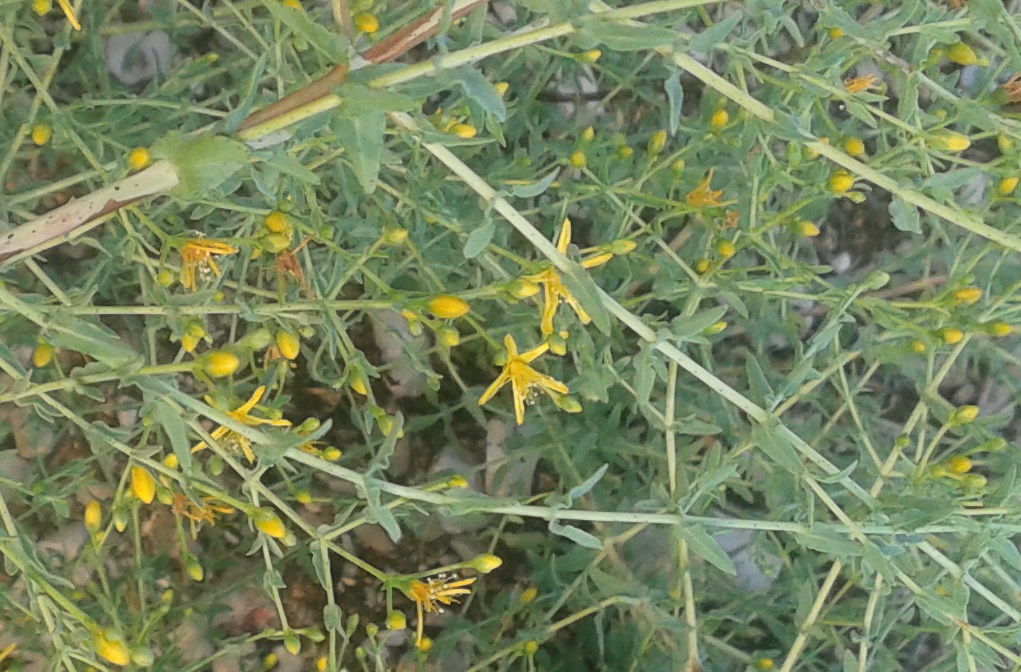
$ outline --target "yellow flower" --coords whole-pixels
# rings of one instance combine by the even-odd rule
[[[135,465],[131,469],[131,491],[139,500],[146,504],[150,504],[153,500],[155,496],[155,482],[151,474],[142,466]]]
[[[844,89],[850,93],[856,93],[867,90],[873,87],[879,78],[874,74],[869,74],[859,77],[848,78],[843,81]]]
[[[89,501],[85,508],[84,515],[84,523],[87,530],[91,533],[95,533],[100,529],[102,522],[102,510],[99,502],[93,499]]]
[[[210,271],[218,277],[221,275],[221,271],[213,259],[213,255],[224,255],[236,253],[237,248],[222,242],[200,239],[192,239],[185,242],[180,251],[182,262],[182,267],[180,275],[180,281],[183,287],[194,292],[196,288],[196,269],[203,275]]]
[[[523,423],[525,402],[530,399],[534,388],[540,389],[548,394],[568,394],[567,386],[549,376],[539,373],[530,367],[529,363],[548,350],[548,343],[544,343],[524,353],[519,354],[513,337],[508,334],[504,340],[507,357],[507,361],[502,372],[492,384],[488,387],[479,400],[479,405],[485,404],[507,383],[511,383],[516,420],[519,425]]]
[[[275,419],[255,417],[250,414],[266,390],[266,386],[259,386],[243,405],[231,411],[226,412],[227,416],[236,421],[247,426],[267,425],[281,427],[291,426],[287,419]],[[225,439],[224,444],[243,453],[249,463],[254,463],[255,457],[251,447],[251,441],[246,437],[222,425],[212,432],[211,437],[218,441]],[[191,449],[193,453],[203,450],[207,447],[206,442],[200,442]],[[205,396],[206,402],[213,406],[212,398]]]
[[[357,13],[353,18],[353,21],[357,29],[362,32],[368,34],[373,34],[379,30],[379,21],[375,15],[366,11]]]
[[[116,665],[123,666],[127,665],[130,661],[130,657],[128,649],[124,644],[120,637],[114,634],[108,635],[103,632],[96,632],[94,636],[94,648],[96,653],[104,659]]]
[[[527,276],[524,280],[543,286],[543,305],[540,328],[543,335],[554,334],[553,320],[557,308],[561,301],[568,303],[583,324],[589,324],[591,318],[564,284],[557,270],[551,266],[545,270],[535,275]],[[556,245],[557,249],[563,254],[567,254],[572,234],[572,225],[569,219],[565,218]],[[582,259],[581,264],[583,268],[591,268],[604,264],[612,258],[613,254],[609,252],[597,252]]]
[[[704,180],[694,189],[686,195],[686,201],[690,206],[697,207],[705,207],[703,206],[715,207],[721,205],[719,198],[723,194],[723,190],[711,190],[710,184],[715,170],[711,168]]]
[[[422,649],[423,637],[424,613],[443,611],[440,605],[448,606],[457,603],[460,596],[470,594],[470,589],[465,587],[474,583],[476,578],[449,580],[441,575],[435,578],[430,578],[425,581],[412,580],[405,594],[416,603],[417,617],[416,647]]]
[[[454,319],[462,317],[469,312],[470,308],[469,304],[465,301],[457,297],[449,295],[440,295],[429,301],[428,306],[429,311],[436,317],[442,319]]]
[[[151,156],[149,151],[145,148],[140,147],[132,150],[128,155],[128,163],[131,168],[135,170],[140,170],[145,168],[151,164]]]
[[[171,502],[171,510],[177,515],[182,515],[189,519],[192,537],[195,538],[197,534],[197,524],[204,522],[215,524],[217,517],[222,514],[230,514],[235,512],[234,508],[227,505],[218,503],[214,497],[203,497],[200,503],[196,503],[183,493],[174,493]]]

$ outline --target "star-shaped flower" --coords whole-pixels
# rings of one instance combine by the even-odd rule
[[[238,422],[247,426],[267,425],[281,427],[290,426],[290,422],[285,419],[262,418],[250,415],[250,413],[262,397],[266,390],[266,386],[259,386],[248,400],[238,408],[231,411],[226,411],[226,415]],[[255,457],[251,447],[251,442],[247,437],[221,425],[211,433],[211,437],[217,441],[225,439],[222,444],[244,454],[249,463],[254,463]],[[192,447],[192,454],[208,447],[207,442],[201,442]],[[205,400],[212,406],[214,401],[206,395]]]
[[[519,425],[523,423],[525,402],[531,400],[537,388],[552,396],[554,393],[563,395],[569,393],[567,386],[551,377],[536,371],[528,365],[549,349],[548,342],[519,355],[513,336],[507,334],[504,341],[507,357],[507,361],[502,372],[481,396],[478,403],[482,405],[488,402],[507,383],[511,383],[516,420]]]
[[[416,603],[417,615],[417,623],[416,646],[420,647],[423,639],[424,614],[431,612],[443,612],[441,605],[457,604],[459,597],[470,594],[471,590],[467,587],[475,582],[476,578],[455,580],[442,576],[430,578],[425,581],[413,580],[405,593]]]
[[[574,310],[582,324],[587,324],[592,320],[570,291],[563,283],[560,274],[554,267],[550,267],[541,272],[527,277],[524,279],[543,286],[543,303],[540,327],[541,332],[545,337],[555,332],[553,321],[556,310],[561,301],[565,302]],[[557,249],[563,254],[567,253],[571,241],[572,227],[570,220],[565,218],[556,245]],[[585,269],[603,265],[614,256],[611,252],[601,251],[583,258],[581,264]]]
[[[236,253],[238,249],[226,243],[199,238],[186,241],[180,250],[182,265],[180,280],[182,287],[194,292],[196,288],[196,270],[202,275],[212,272],[218,277],[222,274],[212,255],[224,255]]]
[[[715,170],[711,168],[704,180],[686,195],[686,201],[690,206],[697,207],[716,207],[721,205],[720,198],[724,190],[711,190],[710,184]]]

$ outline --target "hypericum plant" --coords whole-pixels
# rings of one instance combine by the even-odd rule
[[[642,2],[373,0],[119,3],[59,3],[66,20],[44,1],[0,5],[0,446],[0,660],[31,669],[207,668],[217,661],[244,669],[290,664],[324,669],[565,670],[989,670],[1019,667],[1017,452],[1018,188],[1019,23],[1008,2],[914,0],[900,3],[673,0]],[[127,59],[149,74],[125,81]]]

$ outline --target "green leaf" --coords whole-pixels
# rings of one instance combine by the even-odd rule
[[[746,355],[746,376],[749,382],[750,392],[749,396],[757,403],[761,405],[765,404],[768,399],[772,398],[775,394],[766,377],[754,353],[748,352]]]
[[[495,222],[489,217],[486,222],[480,227],[471,232],[468,236],[464,245],[463,254],[466,259],[471,259],[482,253],[489,244],[496,230]]]
[[[564,525],[552,519],[549,524],[549,528],[550,532],[564,537],[585,548],[596,550],[601,550],[603,546],[601,541],[597,537],[574,526],[570,525]]]
[[[383,148],[385,125],[385,113],[377,111],[370,111],[360,116],[354,117],[337,116],[330,122],[336,136],[344,147],[358,182],[367,194],[372,193],[377,186]]]
[[[187,433],[185,423],[180,411],[171,407],[163,398],[157,397],[149,400],[151,413],[149,417],[163,429],[170,443],[173,453],[177,458],[183,474],[190,475],[192,458],[191,446],[187,438]]]
[[[768,424],[758,424],[752,429],[750,438],[753,443],[761,448],[774,463],[796,476],[800,476],[804,469],[803,464],[797,452],[791,443],[779,430],[779,423],[772,419]]]
[[[530,198],[541,195],[552,185],[560,171],[559,169],[555,169],[539,181],[531,184],[514,187],[510,192],[511,195],[523,198]]]
[[[679,343],[695,340],[695,337],[701,337],[702,332],[712,325],[720,321],[727,311],[727,306],[718,306],[700,311],[691,316],[679,316],[671,321],[671,331],[675,341]]]
[[[506,121],[506,109],[502,97],[496,90],[491,82],[480,72],[470,66],[464,66],[455,69],[442,71],[437,77],[453,86],[459,86],[467,97],[477,103],[484,111],[493,115],[501,121]]]
[[[366,477],[363,485],[358,488],[366,504],[367,513],[365,517],[366,522],[379,524],[387,533],[393,543],[398,543],[402,535],[400,527],[390,509],[382,505],[380,500],[381,484],[377,479]]]
[[[180,182],[173,192],[183,200],[193,200],[213,190],[248,163],[248,151],[244,144],[225,137],[206,134],[190,137],[174,131],[167,134],[153,145],[151,152],[153,157],[168,160],[173,166]]]
[[[626,25],[618,21],[595,16],[584,20],[576,35],[577,42],[584,48],[590,48],[598,44],[603,44],[616,51],[641,51],[671,44],[679,38],[675,30],[648,24],[637,26]]]
[[[335,88],[335,92],[342,98],[343,102],[336,112],[337,116],[349,118],[357,118],[369,113],[375,113],[413,110],[421,104],[419,99],[411,95],[391,90],[371,87],[358,83],[349,81],[341,86]]]
[[[917,234],[921,234],[922,230],[920,224],[920,215],[916,206],[908,203],[901,198],[895,197],[891,202],[888,209],[891,215],[894,226],[899,230],[910,233]]]
[[[133,362],[140,363],[141,357],[114,332],[97,320],[72,317],[67,315],[55,314],[51,320],[47,333],[52,346],[86,354],[110,368],[126,367]]]
[[[582,483],[570,489],[566,496],[565,506],[569,507],[573,504],[573,500],[583,496],[591,490],[605,474],[608,468],[609,464],[603,464],[596,472]]]
[[[265,165],[282,173],[288,175],[303,183],[317,185],[320,183],[318,176],[306,167],[297,159],[286,154],[280,153],[277,153],[260,158]]]
[[[281,22],[319,51],[334,65],[339,65],[347,63],[348,42],[339,34],[335,34],[312,20],[304,10],[288,7],[275,0],[264,0],[263,5],[270,11],[274,19]]]
[[[684,96],[684,92],[680,80],[680,72],[675,69],[665,81],[664,87],[667,95],[669,110],[669,117],[668,121],[671,136],[676,135],[679,126]]]
[[[604,334],[609,334],[611,325],[610,317],[599,296],[598,288],[588,272],[578,263],[569,260],[570,267],[568,272],[562,275],[564,283],[589,315],[598,330]]]
[[[732,576],[736,576],[736,569],[733,562],[716,540],[700,525],[682,524],[673,528],[675,535],[681,540],[687,542],[690,551],[697,556],[702,558],[721,571]]]
[[[821,529],[794,533],[796,537],[805,547],[830,555],[841,556],[847,558],[860,556],[863,552],[863,546],[844,535],[831,530]]]
[[[692,38],[689,42],[688,47],[689,51],[695,51],[706,52],[710,51],[718,44],[727,42],[727,38],[737,24],[744,16],[741,12],[734,12],[722,20],[716,23]]]
[[[233,134],[248,115],[252,107],[267,64],[268,54],[263,53],[255,65],[248,79],[243,91],[241,100],[237,107],[228,114],[224,121],[224,128],[227,133]]]

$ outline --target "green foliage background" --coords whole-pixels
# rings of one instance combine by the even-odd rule
[[[70,245],[0,261],[0,556],[0,645],[10,670],[112,668],[97,641],[124,641],[139,668],[195,670],[230,657],[249,670],[281,643],[329,669],[558,670],[1004,670],[1021,668],[1015,396],[1018,391],[1019,236],[1017,91],[1007,80],[1021,68],[1017,3],[971,0],[958,9],[935,0],[818,2],[667,0],[637,4],[522,0],[471,13],[392,63],[363,66],[357,56],[436,6],[425,1],[312,4],[297,10],[269,0],[222,3],[81,3],[82,32],[73,32],[56,10],[40,17],[22,0],[0,1],[0,233],[131,174],[127,152],[140,146],[172,164],[181,183],[171,192],[119,209]],[[405,611],[414,630],[414,604],[399,593],[401,577],[465,560],[454,551],[462,534],[503,559],[448,621],[429,623],[432,650],[385,645],[387,612]],[[521,280],[553,266],[593,321],[561,305],[552,349],[531,364],[571,388],[566,399],[538,394],[517,431],[508,388],[481,409],[476,401],[499,372],[506,333],[525,351],[541,344],[538,297],[523,297]],[[104,51],[111,35],[165,30],[178,55],[166,72],[132,89],[110,76]],[[243,631],[209,630],[210,654],[194,659],[180,634],[183,623],[207,624],[231,595],[250,585],[270,600],[270,616]],[[537,460],[537,475],[510,492],[456,488],[429,468],[456,446],[464,476],[477,483],[503,467],[486,448],[501,420],[502,460]],[[245,116],[346,62],[353,70],[316,110],[305,109],[238,133]],[[237,247],[189,293],[177,283],[182,245],[201,236]],[[173,496],[224,501],[238,511],[202,529],[197,547],[166,504]],[[88,500],[101,501],[103,524],[69,554],[38,542],[79,525]],[[255,414],[289,419],[298,428],[232,427],[228,416],[262,384],[271,388]],[[244,432],[259,456],[254,466],[221,445],[192,455],[214,424]],[[377,524],[389,535],[389,556],[337,539]],[[428,302],[441,294],[467,300],[471,313],[449,321],[431,316]],[[281,331],[301,338],[296,366],[263,355]],[[130,466],[143,466],[159,483],[153,504],[132,495]],[[229,377],[208,376],[212,350],[237,353],[242,366]],[[336,19],[363,10],[378,17],[380,32],[366,35]],[[420,394],[400,397],[390,383],[409,369],[425,377]],[[277,540],[253,523],[271,510],[291,533]],[[597,269],[579,265],[587,248],[618,253]],[[401,357],[383,358],[378,332],[395,331]],[[287,215],[286,240],[273,239],[266,218],[275,211]],[[562,255],[554,245],[564,218],[573,221],[572,246]],[[352,564],[365,592],[334,590]],[[145,538],[160,523],[176,543],[156,549]],[[410,444],[413,466],[398,472],[391,459]],[[40,345],[57,349],[52,363],[31,365]],[[180,347],[190,328],[204,337],[193,354]],[[948,132],[968,138],[966,150],[945,149]],[[706,189],[722,191],[715,205],[689,198]],[[31,140],[39,124],[53,131],[42,146]],[[311,620],[294,615],[303,600],[315,606]],[[874,83],[859,92],[849,80],[872,74]],[[438,518],[451,524],[441,536],[425,531]],[[338,461],[322,459],[329,444],[344,451]],[[849,191],[836,188],[837,173],[854,178]]]

